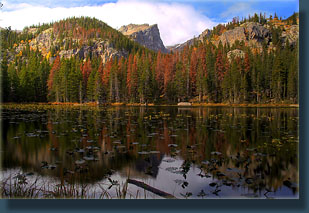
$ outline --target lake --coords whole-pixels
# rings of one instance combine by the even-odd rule
[[[110,107],[57,106],[43,105],[3,105],[1,117],[2,123],[2,145],[1,149],[2,163],[2,197],[20,197],[47,198],[61,197],[86,198],[163,198],[161,194],[155,193],[154,189],[177,198],[215,199],[220,198],[299,198],[298,145],[299,141],[298,132],[299,108],[191,107]]]

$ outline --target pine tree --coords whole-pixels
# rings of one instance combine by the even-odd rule
[[[30,71],[29,73],[29,69],[27,66],[25,61],[22,66],[21,71],[19,77],[20,75],[20,85],[21,91],[23,91],[22,101],[27,102],[33,101],[33,94],[34,96],[33,88],[34,90],[33,85],[31,80],[32,78]]]
[[[278,102],[282,100],[283,86],[282,72],[284,72],[284,65],[282,57],[280,54],[277,54],[274,61],[274,66],[272,72],[272,83],[271,81],[272,97],[276,100],[274,101]]]
[[[295,12],[294,12],[292,16],[292,25],[297,25],[297,16]]]
[[[127,75],[127,84],[129,100],[132,101],[136,101],[136,97],[137,93],[136,88],[137,90],[137,70],[138,56],[139,55],[135,54],[133,60],[131,55],[131,61],[129,56],[128,68]]]
[[[292,102],[293,103],[297,103],[298,101],[298,63],[297,51],[294,50],[294,53],[292,54],[292,58],[289,69],[288,70],[287,89],[288,97]]]
[[[241,77],[241,67],[240,60],[239,58],[235,58],[237,59],[232,62],[231,71],[232,78],[233,86],[232,84],[233,92],[233,103],[239,103],[240,99],[240,87],[239,80]]]
[[[0,86],[2,86],[1,95],[0,94],[1,99],[3,102],[7,102],[9,99],[10,88],[9,87],[10,83],[8,75],[8,66],[7,55],[6,53],[2,53],[2,58],[0,74],[1,84]]]
[[[82,73],[83,81],[82,87],[83,86],[82,92],[83,94],[83,100],[86,100],[87,102],[87,89],[88,79],[92,71],[91,62],[89,59],[86,59],[86,63],[85,61],[81,69]]]
[[[102,78],[103,95],[102,93],[102,95],[104,103],[105,102],[109,101],[108,100],[109,89],[110,75],[112,67],[113,59],[110,59],[105,65],[103,69],[103,73],[101,74]]]
[[[49,61],[48,63],[47,59],[44,59],[39,65],[39,70],[38,68],[39,74],[39,102],[45,102],[47,101],[48,91],[47,85],[50,68]]]
[[[198,64],[198,60],[197,56],[196,49],[193,49],[192,54],[191,52],[190,63],[189,73],[190,79],[190,90],[189,95],[191,96],[195,96],[196,88],[196,80]]]
[[[90,73],[87,83],[87,99],[90,103],[91,102],[95,101],[95,99],[96,93],[95,95],[96,89],[96,73],[98,73],[94,70]]]
[[[159,91],[159,95],[161,95],[163,93],[164,85],[164,80],[163,61],[160,50],[157,55],[156,62],[156,66],[155,70],[156,76],[155,76],[157,84],[158,84]]]
[[[69,102],[79,102],[79,86],[81,79],[80,74],[80,70],[77,68],[79,67],[78,62],[75,58],[71,58],[70,63],[70,68],[68,72],[68,84],[67,88],[68,92],[68,98]]]
[[[175,94],[176,97],[178,102],[183,101],[184,97],[186,93],[185,74],[184,76],[183,69],[183,63],[180,61],[178,61],[176,65],[176,70],[174,82]]]
[[[199,102],[203,101],[202,100],[202,96],[207,94],[207,71],[206,56],[206,52],[204,46],[202,46],[199,48],[198,55],[198,60],[197,71],[196,82],[196,86],[199,98]]]
[[[95,78],[94,91],[94,97],[95,101],[99,104],[103,102],[103,96],[102,98],[103,92],[102,76],[102,72],[99,71],[100,69],[96,72]]]
[[[227,101],[229,103],[233,103],[233,80],[232,71],[229,64],[229,62],[227,59],[225,69],[226,69],[226,73],[223,80],[222,84],[223,102]],[[235,67],[233,70],[234,73],[235,69]]]
[[[8,101],[17,102],[19,102],[20,98],[19,96],[19,92],[21,92],[19,86],[19,78],[17,74],[17,72],[15,68],[15,64],[13,63],[11,63],[8,68],[8,73],[10,85],[9,86],[9,97]]]
[[[220,90],[221,92],[220,85],[221,83],[224,78],[225,73],[224,66],[223,58],[221,49],[218,48],[218,51],[215,64],[215,81],[216,87],[215,94],[215,100],[216,102],[220,101]]]
[[[60,100],[59,91],[59,85],[57,81],[54,80],[57,78],[58,78],[58,73],[60,69],[60,58],[61,57],[57,56],[50,71],[48,81],[47,83],[48,87],[48,92],[49,100],[54,100],[57,102],[61,101]]]
[[[246,52],[245,55],[243,68],[243,72],[241,72],[241,88],[242,98],[242,102],[244,102],[248,100],[249,87],[250,81],[249,83],[250,78],[251,68],[249,56],[248,52]]]

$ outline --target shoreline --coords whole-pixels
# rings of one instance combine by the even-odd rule
[[[44,103],[35,103],[37,102],[29,103],[18,103],[11,102],[7,103],[0,103],[0,106],[21,105],[36,105],[40,106],[44,105],[57,106],[68,106],[95,107],[105,106],[106,107],[117,107],[126,106],[131,107],[129,106],[150,107],[179,107],[183,108],[183,107],[187,108],[194,107],[259,107],[263,108],[262,107],[293,108],[299,108],[299,104],[283,104],[279,103],[265,104],[237,104],[215,103],[193,103],[190,105],[165,104],[155,104],[151,103],[146,105],[147,104],[133,103],[113,103],[99,104],[92,102],[79,104],[81,103],[73,103],[69,102],[65,103],[50,102]]]

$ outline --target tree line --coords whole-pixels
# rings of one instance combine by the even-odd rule
[[[80,43],[65,42],[65,44],[60,44],[59,48],[71,48],[75,45],[79,47],[98,37],[114,41],[116,49],[125,49],[128,53],[128,57],[112,58],[104,64],[99,55],[93,55],[82,58],[76,56],[68,59],[60,58],[56,51],[52,54],[53,62],[52,63],[37,50],[31,49],[28,44],[23,50],[21,55],[16,55],[14,59],[8,60],[14,48],[14,43],[35,36],[26,32],[19,34],[8,29],[2,30],[6,36],[1,33],[1,41],[4,45],[1,50],[2,59],[1,64],[2,96],[4,102],[75,102],[84,103],[88,102],[109,103],[117,102],[152,103],[176,103],[182,101],[189,101],[219,103],[298,103],[298,45],[283,44],[280,39],[281,29],[271,28],[272,36],[272,42],[276,47],[270,50],[265,43],[261,51],[256,51],[245,45],[243,41],[236,41],[232,46],[219,43],[218,47],[207,40],[201,42],[196,40],[192,46],[187,46],[180,52],[164,54],[160,52],[156,53],[138,45],[104,23],[95,19],[75,17],[49,25],[43,25],[38,27],[39,32],[53,26],[53,35],[61,41],[71,38],[79,39]],[[237,49],[244,51],[244,57],[228,57],[228,52]],[[261,22],[265,22],[265,17],[261,15],[252,17]],[[220,32],[219,25],[213,33]],[[234,19],[234,23],[228,23],[237,26],[238,22]]]
[[[191,101],[225,103],[278,103],[284,101],[297,104],[298,94],[298,47],[292,48],[286,45],[273,51],[264,50],[259,53],[253,53],[250,48],[243,46],[241,42],[231,47],[219,43],[218,47],[209,42],[200,43],[195,46],[187,47],[181,52],[165,54],[148,52],[141,52],[132,53],[126,58],[112,58],[104,65],[99,57],[81,59],[74,57],[65,60],[57,56],[51,65],[38,51],[29,50],[28,60],[16,60],[7,65],[6,54],[1,62],[3,94],[3,101],[24,102],[78,102],[82,103],[89,102],[110,103],[114,102],[165,103],[173,103],[181,101]],[[244,50],[245,56],[228,58],[226,53],[235,48]]]

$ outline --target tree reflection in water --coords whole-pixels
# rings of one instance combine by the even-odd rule
[[[120,180],[124,180],[128,177],[145,182],[157,188],[181,198],[221,197],[225,198],[248,197],[283,197],[298,198],[298,108],[258,108],[192,107],[188,108],[166,107],[112,107],[108,108],[90,107],[45,107],[33,109],[30,107],[4,108],[2,114],[3,125],[2,138],[3,144],[2,167],[3,173],[12,169],[21,168],[23,172],[33,172],[37,175],[59,179],[61,182],[94,184],[108,178]]]

